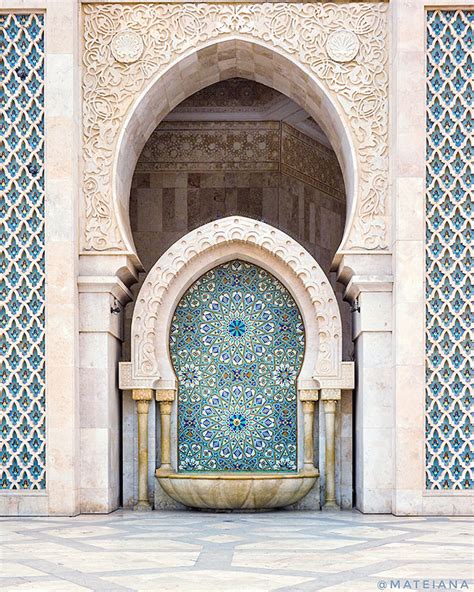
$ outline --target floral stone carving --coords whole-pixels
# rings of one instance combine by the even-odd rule
[[[125,250],[125,246],[113,200],[113,164],[118,138],[125,121],[132,111],[134,102],[149,82],[182,56],[211,43],[236,38],[256,42],[283,55],[297,63],[317,79],[345,114],[345,122],[352,136],[358,161],[358,195],[354,222],[344,249],[387,249],[385,211],[388,187],[388,93],[387,4],[369,2],[343,3],[274,3],[240,4],[183,3],[169,4],[83,4],[84,17],[83,90],[83,128],[85,219],[82,246],[85,251]],[[341,25],[358,37],[360,46],[356,58],[349,62],[336,62],[327,55],[326,44],[331,34],[341,29]],[[139,59],[132,63],[117,63],[112,50],[112,40],[122,30],[132,31],[141,37],[144,49]]]
[[[112,39],[111,50],[114,57],[117,61],[127,63],[132,63],[139,59],[143,51],[143,43],[140,36],[136,33],[132,31],[121,31]]]
[[[340,30],[332,33],[328,38],[326,45],[326,49],[329,57],[337,62],[349,62],[355,58],[359,50],[360,44],[357,36],[352,31]]]

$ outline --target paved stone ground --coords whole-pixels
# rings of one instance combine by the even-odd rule
[[[319,512],[277,512],[253,514],[239,514],[187,512],[155,512],[142,514],[119,510],[111,515],[48,518],[1,519],[1,551],[0,590],[55,591],[65,592],[87,590],[107,591],[252,592],[276,591],[280,592],[313,591],[369,592],[384,589],[474,589],[473,556],[473,522],[466,518],[404,518],[389,516],[362,515],[356,512],[323,513]],[[457,580],[457,588],[448,588],[449,580]],[[414,582],[423,579],[429,582],[428,588]]]

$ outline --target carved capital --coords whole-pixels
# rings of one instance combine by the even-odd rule
[[[306,414],[310,414],[314,413],[314,411],[315,401],[302,401],[302,405],[303,413]]]
[[[155,393],[156,399],[156,401],[161,402],[167,402],[167,401],[171,402],[175,400],[176,396],[176,390],[174,389],[156,389]]]
[[[151,389],[133,389],[132,392],[132,399],[136,401],[151,401],[153,397],[153,390]]]
[[[325,401],[326,400],[332,400],[336,401],[341,399],[341,389],[335,388],[322,388],[320,391],[320,396],[321,400]]]
[[[324,400],[323,403],[324,410],[325,414],[334,414],[336,411],[337,405],[337,401],[335,400]]]
[[[161,415],[170,415],[172,410],[172,402],[170,401],[161,401],[160,404],[160,409]]]
[[[137,400],[137,413],[140,414],[148,414],[149,412],[150,400]]]
[[[317,401],[319,398],[319,390],[317,389],[299,389],[299,397],[302,402],[310,401],[313,402]]]

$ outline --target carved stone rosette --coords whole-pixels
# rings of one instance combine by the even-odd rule
[[[150,80],[193,49],[235,37],[256,42],[296,62],[318,80],[345,115],[345,125],[349,128],[358,161],[358,182],[355,218],[344,248],[349,249],[387,249],[385,216],[388,182],[387,144],[388,140],[387,4],[366,2],[340,4],[321,3],[195,4],[83,4],[84,18],[83,89],[83,141],[84,163],[83,191],[85,206],[82,246],[85,251],[125,251],[125,246],[113,200],[113,163],[119,134],[134,102]],[[144,50],[135,62],[126,63],[117,61],[113,53],[113,41],[122,30],[140,35]],[[346,32],[346,42],[356,36],[358,43],[357,54],[349,62],[332,60],[326,46],[329,36],[342,29]],[[139,55],[137,50],[130,58]]]

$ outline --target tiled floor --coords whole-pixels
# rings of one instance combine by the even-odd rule
[[[317,512],[277,512],[253,514],[240,514],[185,512],[155,512],[143,514],[120,510],[110,515],[61,518],[2,519],[0,523],[1,558],[0,589],[4,592],[11,590],[68,592],[86,590],[128,591],[231,592],[296,591],[367,592],[386,589],[448,589],[449,580],[457,580],[458,589],[474,589],[473,556],[473,522],[466,518],[399,518],[391,516],[362,515],[356,512],[325,513]],[[426,580],[430,586],[422,588],[415,580]],[[447,588],[439,588],[441,580]]]

